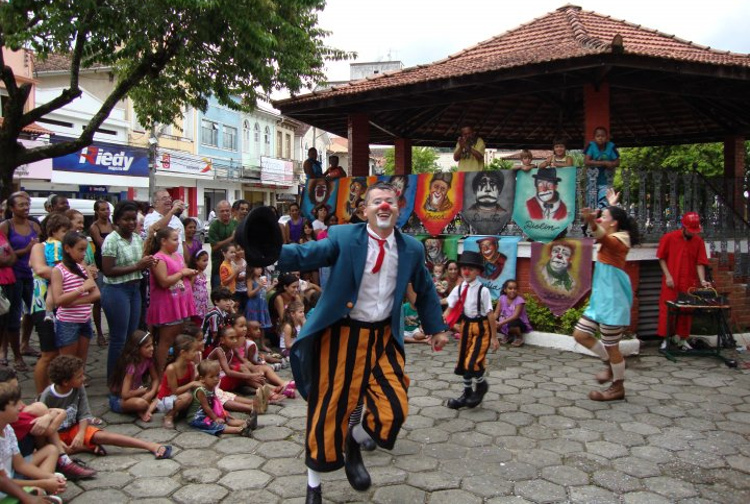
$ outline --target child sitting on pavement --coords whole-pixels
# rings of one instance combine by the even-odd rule
[[[87,396],[83,383],[84,378],[83,363],[80,358],[69,355],[60,355],[51,362],[49,368],[49,377],[52,383],[40,396],[40,401],[49,407],[65,410],[66,416],[58,431],[60,438],[69,448],[69,453],[88,451],[101,456],[107,455],[103,445],[138,448],[151,452],[158,460],[171,458],[172,446],[149,442],[140,439],[111,432],[88,425],[92,417]]]

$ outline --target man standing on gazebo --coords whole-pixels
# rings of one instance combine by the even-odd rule
[[[663,273],[661,293],[659,303],[659,320],[657,334],[664,338],[672,335],[668,333],[668,314],[666,302],[676,300],[679,293],[685,293],[692,287],[710,287],[710,283],[705,280],[705,266],[709,264],[704,241],[698,234],[702,232],[699,215],[695,212],[688,212],[682,218],[682,229],[673,231],[666,234],[661,238],[657,252],[659,263]],[[682,349],[690,350],[687,340],[690,333],[692,317],[682,314],[677,320],[676,327],[672,328],[676,342]],[[666,349],[667,343],[666,338],[661,347]]]
[[[458,162],[458,172],[471,172],[482,171],[484,167],[485,144],[482,138],[478,137],[471,126],[464,126],[461,130],[461,135],[458,139],[453,155],[454,161]]]

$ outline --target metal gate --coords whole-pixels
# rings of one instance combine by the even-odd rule
[[[657,333],[659,310],[659,299],[661,287],[662,273],[658,260],[640,262],[640,281],[637,296],[639,301],[637,333],[639,338],[644,338],[656,337]]]

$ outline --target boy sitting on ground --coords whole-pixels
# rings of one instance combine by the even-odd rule
[[[51,361],[48,372],[52,384],[42,392],[39,400],[50,408],[58,408],[66,411],[66,416],[58,431],[60,438],[69,448],[69,453],[87,451],[102,456],[107,454],[103,445],[137,448],[149,451],[158,459],[166,459],[171,457],[172,447],[106,431],[89,425],[90,420],[94,417],[91,413],[85,389],[83,385],[84,378],[83,363],[81,359],[70,355],[60,355]]]

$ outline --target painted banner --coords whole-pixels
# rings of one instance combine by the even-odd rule
[[[443,230],[462,209],[463,197],[463,184],[464,172],[458,172],[454,173],[438,172],[436,173],[419,176],[414,207],[414,211],[428,233],[434,236],[441,234]]]
[[[513,212],[513,220],[533,240],[546,243],[553,240],[570,225],[575,216],[576,167],[566,167],[564,168],[552,168],[534,169],[528,172],[518,171],[516,175],[516,191]]]
[[[594,240],[590,238],[557,240],[546,244],[539,242],[532,243],[531,252],[531,260],[530,285],[542,303],[548,307],[555,316],[560,316],[567,310],[575,306],[590,290],[592,277],[592,255]]]
[[[88,146],[69,154],[53,158],[52,163],[52,171],[59,171],[140,177],[148,177],[149,162],[147,149],[97,142]]]
[[[477,251],[483,256],[484,270],[479,277],[480,281],[490,289],[493,300],[498,298],[503,284],[507,279],[516,279],[516,268],[518,244],[522,237],[514,236],[504,237],[496,236],[472,236],[465,239],[463,245],[463,251]]]
[[[336,214],[340,223],[349,223],[352,215],[356,212],[359,200],[364,198],[365,192],[368,186],[376,181],[377,177],[346,177],[337,179],[338,185],[338,191],[336,209]]]
[[[445,264],[450,260],[457,260],[458,254],[458,242],[462,237],[459,235],[446,235],[435,237],[428,235],[417,235],[416,238],[423,242],[425,249],[425,261],[430,272],[435,264]]]
[[[464,191],[462,216],[465,221],[473,227],[477,234],[490,235],[498,235],[511,218],[515,191],[515,172],[507,170],[501,171],[488,171],[464,173]]]
[[[397,227],[401,228],[406,225],[413,211],[417,185],[419,180],[419,175],[404,175],[380,176],[379,181],[390,183],[396,187],[399,198],[398,202],[399,210],[399,216],[396,223]]]
[[[315,219],[312,213],[313,208],[320,204],[325,204],[329,211],[329,215],[335,211],[337,198],[338,182],[343,179],[330,181],[323,178],[317,178],[315,179],[308,179],[301,203],[300,207],[303,216],[311,221]]]

